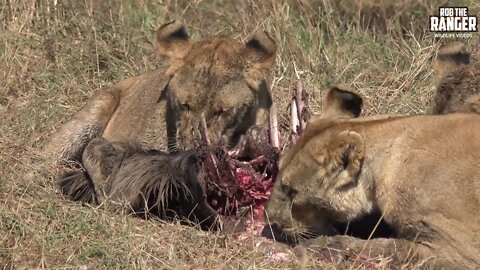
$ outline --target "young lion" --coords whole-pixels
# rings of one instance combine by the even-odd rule
[[[194,150],[169,154],[154,150],[147,151],[133,144],[116,142],[111,143],[102,138],[93,138],[87,146],[83,154],[83,163],[84,169],[78,169],[67,172],[61,177],[60,184],[62,192],[73,200],[94,204],[102,204],[108,199],[121,205],[137,215],[154,215],[164,219],[171,219],[175,217],[186,219],[200,224],[203,229],[209,229],[215,227],[217,214],[206,202],[203,189],[198,181],[199,159]]]
[[[469,268],[480,267],[480,114],[456,113],[446,115],[378,116],[359,118],[362,101],[361,97],[350,91],[334,87],[328,93],[326,101],[327,113],[311,121],[297,143],[285,153],[280,162],[279,174],[273,191],[266,208],[267,217],[273,225],[289,235],[297,237],[335,234],[333,227],[334,223],[353,221],[371,213],[380,213],[386,223],[393,227],[399,239],[373,239],[368,241],[352,238],[345,242],[341,235],[330,238],[320,237],[317,241],[328,244],[334,242],[345,248],[359,252],[366,247],[370,248],[364,252],[391,254],[401,258],[413,250],[424,256],[438,257],[436,263],[449,268]]]
[[[266,81],[270,69],[274,62],[276,47],[272,39],[264,32],[258,32],[244,44],[227,37],[216,36],[194,43],[189,37],[185,26],[178,22],[172,21],[160,27],[157,33],[158,52],[167,59],[163,66],[158,69],[123,80],[106,89],[100,91],[68,122],[64,125],[45,148],[48,156],[60,161],[80,160],[83,150],[91,139],[100,136],[109,140],[122,142],[139,141],[143,146],[153,149],[161,149],[168,143],[169,150],[189,149],[196,143],[200,114],[205,117],[209,131],[210,141],[215,142],[221,139],[233,147],[250,126],[264,122],[272,102]]]
[[[439,80],[436,94],[434,98],[433,111],[434,114],[443,114],[455,112],[473,112],[480,113],[480,63],[476,54],[480,53],[480,47],[477,48],[473,56],[466,50],[465,45],[459,42],[454,42],[442,46],[438,53],[435,65],[435,69]]]

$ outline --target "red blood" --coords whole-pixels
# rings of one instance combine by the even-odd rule
[[[204,163],[204,179],[206,186],[208,202],[219,214],[237,219],[242,215],[251,221],[247,227],[251,227],[251,231],[259,225],[254,223],[264,222],[264,206],[270,195],[272,190],[277,172],[277,164],[278,160],[276,155],[261,155],[248,161],[241,161],[231,156],[225,151],[221,149],[210,150],[211,154],[207,154],[208,158],[214,157],[216,162],[209,161]],[[216,163],[216,168],[211,165]]]

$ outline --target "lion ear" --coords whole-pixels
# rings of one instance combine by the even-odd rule
[[[363,104],[363,100],[361,96],[350,89],[344,86],[333,86],[329,91],[326,97],[325,108],[325,113],[328,117],[341,118],[354,118],[358,117],[361,113]]]
[[[437,56],[434,66],[435,71],[440,78],[446,75],[456,68],[464,65],[468,65],[470,62],[470,58],[471,56],[469,52],[467,52],[466,47],[463,43],[459,42],[451,42],[440,47]]]
[[[273,64],[276,52],[276,45],[273,39],[269,36],[267,32],[261,31],[256,31],[253,35],[245,44],[250,56],[252,61],[265,65],[266,68],[270,68]]]
[[[272,67],[274,63],[276,54],[276,45],[272,38],[265,32],[261,31],[257,31],[245,44],[245,53],[247,61],[247,68],[245,76],[247,81],[254,89],[258,89],[266,77],[268,72]]]
[[[177,59],[183,58],[191,48],[192,43],[188,34],[186,27],[181,23],[177,21],[173,20],[161,26],[157,31],[157,36],[158,52],[162,55],[172,58]]]
[[[479,113],[480,115],[480,93],[468,97],[465,101],[465,103],[462,109],[463,112],[470,112]]]
[[[360,172],[364,157],[364,141],[361,135],[355,131],[345,130],[334,137],[328,148],[328,159],[330,164],[328,166],[340,172],[335,180],[334,186],[341,187],[355,183],[357,177]]]

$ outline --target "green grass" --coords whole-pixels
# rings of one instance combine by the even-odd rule
[[[32,267],[70,269],[82,266],[109,269],[175,269],[234,268],[249,269],[317,268],[336,269],[336,265],[314,260],[303,262],[277,262],[250,246],[242,245],[228,236],[204,233],[188,227],[156,221],[147,221],[111,212],[101,207],[93,208],[64,200],[53,183],[32,173],[39,169],[40,158],[38,150],[65,121],[96,91],[121,79],[155,68],[161,62],[155,53],[155,31],[161,24],[175,17],[186,23],[193,38],[197,39],[214,34],[229,34],[242,41],[256,29],[266,29],[277,42],[278,51],[272,84],[274,98],[279,107],[282,126],[287,124],[289,96],[297,79],[297,72],[311,96],[311,111],[321,112],[321,101],[329,86],[336,83],[349,85],[366,97],[366,114],[393,113],[427,113],[434,88],[432,62],[441,40],[436,40],[426,31],[428,15],[435,14],[439,5],[446,3],[468,5],[471,12],[479,12],[480,6],[474,1],[409,0],[403,3],[391,0],[379,1],[289,0],[232,1],[136,0],[88,0],[84,1],[66,0],[5,0],[0,5],[0,264],[6,269],[20,269]],[[478,39],[465,40],[470,49]]]

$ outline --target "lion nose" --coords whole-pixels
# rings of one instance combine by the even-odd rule
[[[261,236],[264,237],[272,239],[275,239],[277,235],[279,235],[282,233],[277,223],[271,223],[270,224],[266,224],[263,228],[261,232]]]

